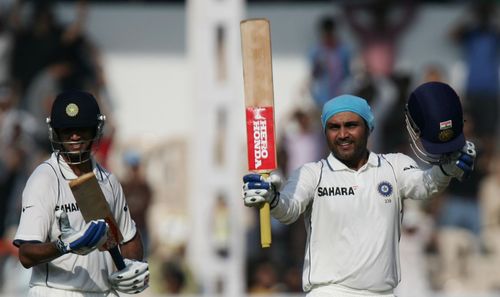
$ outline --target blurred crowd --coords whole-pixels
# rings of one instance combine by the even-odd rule
[[[456,292],[467,290],[475,292],[500,290],[500,170],[499,104],[500,32],[495,2],[473,1],[469,8],[464,5],[463,14],[449,30],[448,41],[461,50],[466,72],[464,83],[456,87],[464,107],[466,137],[477,145],[478,156],[474,174],[463,182],[452,182],[447,191],[431,201],[406,204],[401,241],[402,281],[398,289],[398,297],[431,296],[430,291]],[[0,174],[0,285],[4,289],[14,284],[1,283],[5,271],[12,271],[17,250],[10,245],[20,214],[21,193],[27,178],[37,164],[52,152],[47,136],[45,120],[55,95],[62,90],[73,88],[87,89],[95,94],[107,119],[105,134],[96,155],[102,165],[107,166],[115,135],[112,105],[113,101],[109,96],[99,49],[84,29],[87,13],[86,1],[77,1],[75,17],[69,24],[61,23],[54,11],[54,3],[48,0],[30,1],[14,0],[7,3],[0,2]],[[318,119],[322,105],[326,100],[343,93],[351,93],[367,99],[374,110],[376,125],[368,148],[378,153],[402,152],[412,156],[405,127],[404,108],[409,93],[419,84],[429,81],[449,82],[453,70],[433,61],[418,72],[396,70],[400,41],[414,22],[419,9],[416,1],[343,1],[334,16],[325,16],[317,21],[317,43],[312,45],[307,57],[310,67],[306,92],[300,95],[303,100],[279,126],[278,157],[279,170],[285,177],[302,164],[324,158],[328,152]],[[289,226],[272,220],[273,245],[268,249],[260,249],[258,223],[250,226],[247,233],[246,284],[248,293],[300,293],[305,240],[305,229],[301,220]],[[144,157],[132,149],[123,155],[125,170],[122,183],[133,217],[142,232],[148,254],[155,248],[146,214],[152,203],[153,191],[144,176]],[[185,247],[181,246],[169,259],[151,265],[157,272],[155,291],[166,293],[198,293],[199,289],[185,260]],[[342,39],[338,33],[339,26],[346,26],[358,40],[358,47]],[[227,214],[222,213],[215,220],[225,227]],[[217,210],[228,210],[223,200]],[[227,254],[223,246],[218,251],[223,258]]]

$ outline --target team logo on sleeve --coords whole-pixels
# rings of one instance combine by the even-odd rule
[[[379,184],[377,188],[377,189],[380,194],[385,197],[389,197],[392,193],[393,191],[393,187],[389,182],[385,181],[384,181],[380,183]]]
[[[419,167],[415,165],[410,164],[410,165],[403,168],[403,171],[405,171],[413,169],[418,169]]]
[[[28,209],[34,206],[35,205],[28,205],[23,207],[22,208],[22,212],[24,212]]]

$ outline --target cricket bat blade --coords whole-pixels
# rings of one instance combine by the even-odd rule
[[[108,241],[103,246],[104,249],[109,251],[118,270],[125,268],[125,264],[119,249],[119,243],[124,239],[119,229],[119,228],[96,178],[93,172],[89,172],[69,182],[70,187],[82,215],[85,221],[88,222],[93,220],[104,219],[107,223],[109,227],[108,236]]]

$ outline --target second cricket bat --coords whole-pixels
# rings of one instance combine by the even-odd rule
[[[240,22],[244,86],[246,114],[248,170],[262,174],[268,174],[277,167],[274,124],[274,102],[271,46],[270,25],[268,19],[247,19]],[[271,234],[270,209],[269,203],[265,202],[260,209],[260,224],[261,246],[265,248],[270,247],[272,241]]]
[[[123,237],[107,202],[96,178],[93,172],[89,172],[69,182],[69,184],[84,220],[87,222],[94,220],[103,219],[107,222],[109,227],[108,240],[104,245],[104,249],[109,251],[118,270],[125,268],[125,263],[118,247],[118,245],[123,239]]]

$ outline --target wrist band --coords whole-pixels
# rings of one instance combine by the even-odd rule
[[[449,176],[451,176],[447,173],[446,172],[443,168],[441,163],[439,166],[439,167],[443,173],[444,175]]]
[[[280,198],[280,192],[276,192],[276,194],[270,203],[270,208],[272,209],[277,206],[278,203]]]
[[[55,245],[58,251],[62,254],[65,254],[69,251],[67,251],[65,243],[60,239],[57,239],[56,243],[55,241]]]

